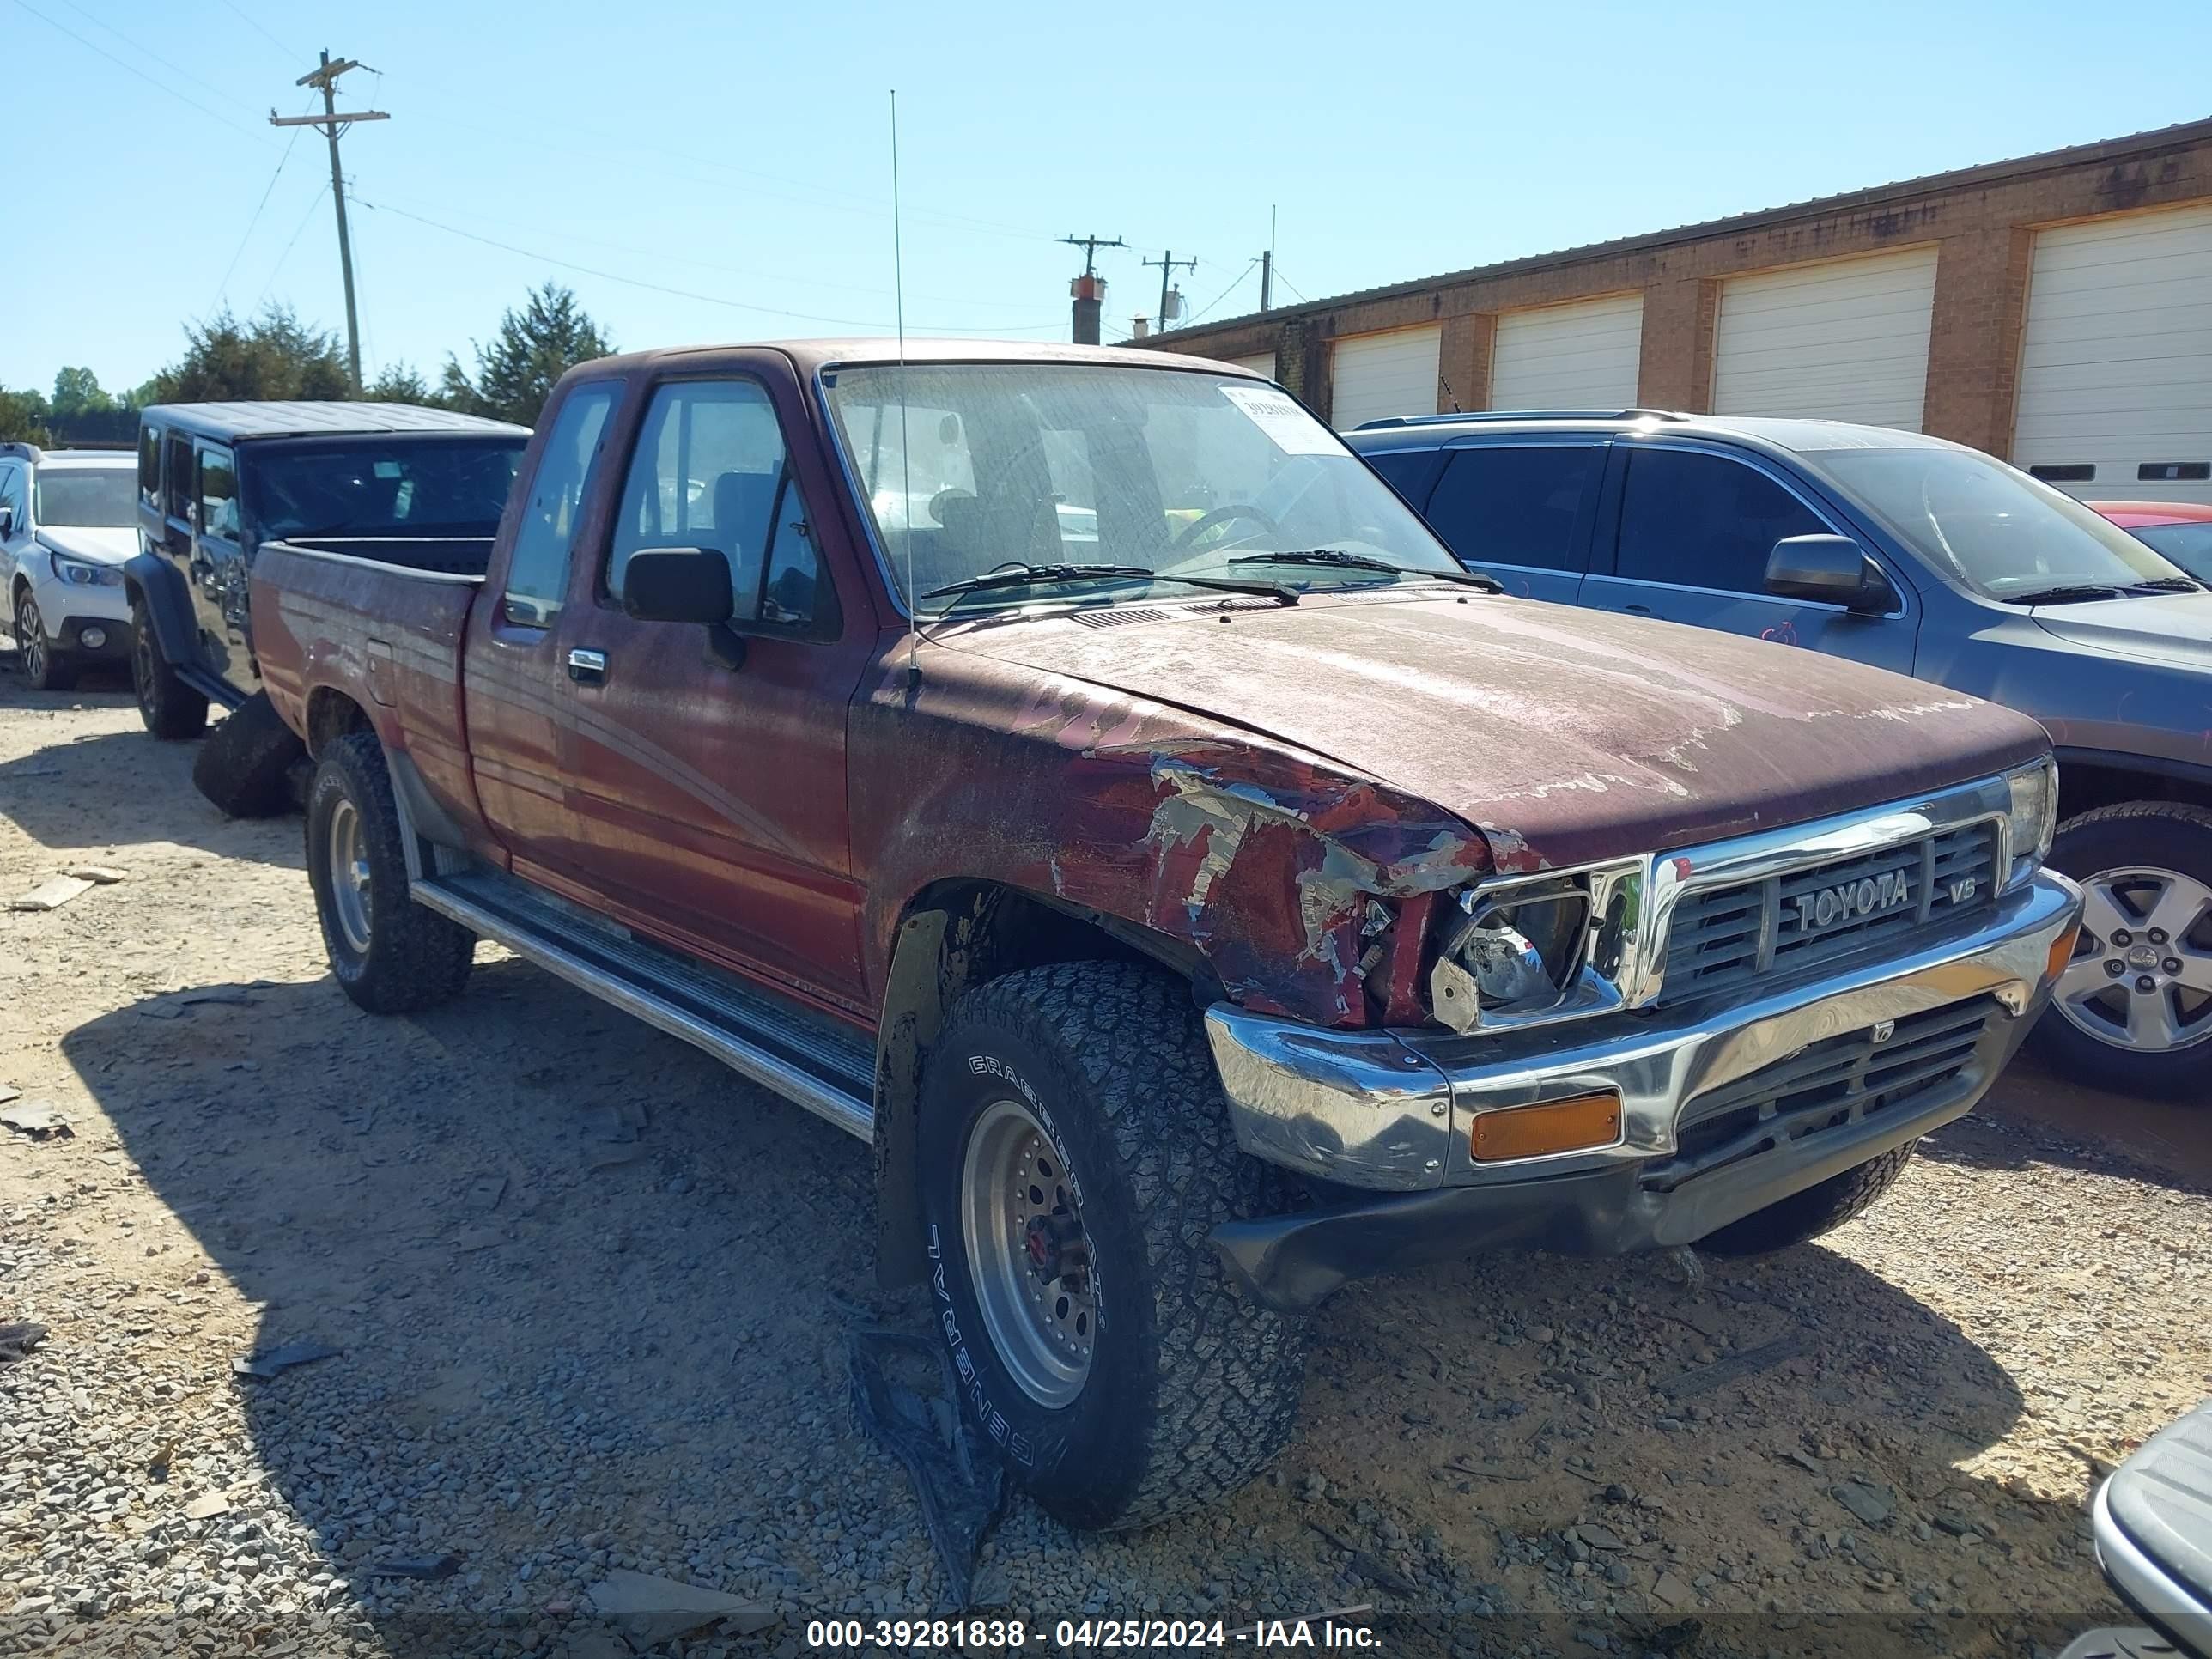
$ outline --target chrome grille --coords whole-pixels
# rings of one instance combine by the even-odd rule
[[[1792,971],[1818,966],[1992,904],[1998,884],[1996,825],[1984,822],[1819,864],[1781,876],[1686,893],[1674,907],[1659,1006],[1666,1006],[1741,984],[1769,971]],[[1863,905],[1856,901],[1869,894],[1877,902]],[[1823,904],[1822,894],[1844,894]]]
[[[1979,998],[1896,1019],[1887,1029],[1871,1028],[1824,1039],[1688,1104],[1678,1129],[1676,1157],[1647,1174],[1645,1184],[1671,1189],[1692,1179],[1770,1148],[1862,1121],[1933,1096],[1966,1078],[2000,1010],[1989,998]]]

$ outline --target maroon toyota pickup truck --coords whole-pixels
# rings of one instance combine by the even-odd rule
[[[1136,1527],[1235,1488],[1285,1442],[1299,1400],[1302,1315],[1349,1278],[1504,1244],[1605,1254],[1685,1244],[1740,1253],[1788,1247],[1858,1214],[1893,1182],[1918,1136],[1969,1109],[2015,1048],[2070,947],[2078,896],[2043,869],[2056,783],[2040,728],[2003,708],[1853,664],[1723,635],[1509,599],[1461,569],[1381,481],[1281,389],[1216,362],[1085,349],[822,343],[645,353],[580,366],[555,392],[481,578],[273,544],[256,562],[251,597],[266,687],[319,762],[307,816],[307,865],[335,976],[364,1009],[418,1010],[461,990],[477,939],[492,938],[873,1145],[879,1268],[890,1282],[924,1280],[974,1419],[1046,1507],[1079,1526]]]

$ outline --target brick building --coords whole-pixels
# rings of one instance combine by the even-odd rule
[[[1267,370],[1341,428],[1382,415],[1480,408],[1649,406],[1711,412],[1820,415],[1921,428],[1992,451],[2087,494],[2162,482],[2200,495],[2212,471],[2212,119],[1610,242],[1522,258],[1158,335],[1147,343],[1249,363]]]

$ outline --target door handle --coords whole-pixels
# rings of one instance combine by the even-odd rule
[[[1640,604],[1629,603],[1624,605],[1622,608],[1625,613],[1648,617],[1654,614],[1650,607]]]
[[[592,649],[573,648],[567,653],[567,667],[570,678],[580,684],[605,684],[607,661],[605,653]]]

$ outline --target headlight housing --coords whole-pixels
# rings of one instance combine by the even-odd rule
[[[2006,825],[2010,859],[2008,885],[2026,878],[2047,858],[2053,837],[2058,795],[2057,773],[2055,763],[2047,759],[2007,775],[2008,805]]]
[[[1622,984],[1633,957],[1641,906],[1642,861],[1631,861],[1571,874],[1481,884],[1462,892],[1438,934],[1439,948],[1430,974],[1430,1012],[1439,1022],[1458,1031],[1503,1029],[1606,1012],[1626,1006]]]
[[[49,554],[56,578],[69,585],[81,586],[121,586],[124,575],[119,567],[82,560],[56,551]]]

